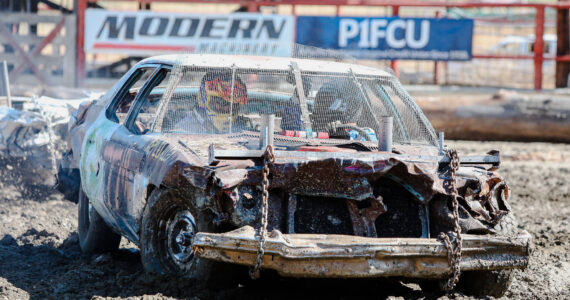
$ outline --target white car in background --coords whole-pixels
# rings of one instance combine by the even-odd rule
[[[490,49],[489,54],[506,55],[534,55],[534,50],[535,36],[512,36],[508,36],[502,39]],[[543,36],[544,45],[543,52],[544,57],[554,57],[556,54],[556,47],[557,39],[556,35],[552,34],[547,34]]]
[[[518,88],[532,88],[534,81],[534,63],[533,59],[497,59],[476,59],[466,62],[449,62],[447,66],[445,83],[450,84],[482,86],[502,86]],[[512,35],[504,38],[490,48],[486,54],[491,55],[518,56],[534,56],[534,50],[535,36],[524,36]],[[553,58],[556,54],[556,45],[557,39],[556,35],[550,34],[543,35],[544,44],[543,53],[544,58]],[[547,86],[554,83],[554,70],[555,64],[554,60],[543,60],[543,85]]]

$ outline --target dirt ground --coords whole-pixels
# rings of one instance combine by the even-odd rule
[[[77,240],[77,205],[64,200],[60,194],[53,192],[27,192],[20,181],[10,179],[15,167],[3,166],[0,170],[0,265],[0,299],[16,299],[39,298],[43,299],[88,298],[130,298],[255,299],[325,298],[340,299],[370,298],[379,299],[432,299],[435,295],[422,292],[418,285],[394,280],[308,280],[278,279],[268,280],[228,290],[207,290],[196,287],[191,281],[161,278],[145,274],[140,263],[138,249],[123,239],[120,250],[116,253],[92,256],[81,254]],[[506,297],[514,299],[570,299],[570,144],[491,142],[487,143],[475,142],[451,141],[451,146],[459,148],[460,154],[482,154],[491,149],[499,149],[503,155],[503,164],[500,171],[512,188],[513,193],[510,201],[521,226],[532,234],[535,245],[528,270],[516,271],[516,277]],[[471,299],[458,292],[441,298]]]

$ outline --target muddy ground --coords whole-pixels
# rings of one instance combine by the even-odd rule
[[[111,254],[91,256],[81,254],[77,241],[77,208],[75,204],[65,201],[60,194],[33,192],[26,191],[21,182],[10,178],[14,171],[3,165],[0,186],[0,299],[46,298],[50,299],[115,297],[122,298],[266,299],[326,298],[337,299],[372,298],[376,299],[391,298],[431,299],[436,295],[422,292],[418,285],[398,281],[292,280],[278,279],[227,290],[208,290],[197,288],[191,281],[166,279],[147,275],[143,272],[137,248],[123,239],[120,251]],[[510,201],[521,226],[533,235],[535,247],[528,270],[516,272],[516,277],[506,297],[514,299],[570,299],[570,145],[564,144],[488,142],[449,142],[463,154],[482,154],[491,149],[500,149],[504,157],[501,172],[511,186],[513,193]],[[442,298],[470,299],[459,293],[453,293]]]

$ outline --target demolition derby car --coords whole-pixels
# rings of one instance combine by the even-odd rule
[[[471,294],[502,295],[510,285],[512,269],[527,267],[531,236],[518,228],[508,202],[509,187],[495,171],[500,164],[498,151],[491,151],[487,155],[462,157],[444,145],[425,116],[393,75],[382,70],[349,63],[306,59],[190,54],[153,57],[136,64],[102,99],[82,104],[69,122],[69,152],[64,154],[59,174],[59,185],[70,199],[79,203],[79,244],[84,252],[97,252],[117,249],[121,235],[140,246],[143,268],[154,273],[191,277],[205,281],[231,276],[231,268],[249,265],[251,277],[258,277],[260,270],[273,270],[283,276],[352,278],[381,277],[410,278],[425,288],[448,290],[456,286]]]

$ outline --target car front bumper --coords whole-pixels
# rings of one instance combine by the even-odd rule
[[[298,277],[324,277],[347,278],[400,276],[414,278],[443,278],[450,275],[452,271],[447,255],[447,250],[441,241],[431,238],[373,238],[343,235],[307,234],[282,234],[278,231],[267,233],[262,268],[275,270],[283,276]],[[529,260],[531,238],[528,232],[523,231],[516,237],[463,234],[462,257],[460,267],[462,271],[525,268]],[[255,229],[250,226],[246,226],[223,234],[206,233],[197,233],[194,243],[194,251],[199,257],[224,262],[252,266],[256,263],[258,243],[255,236]]]

